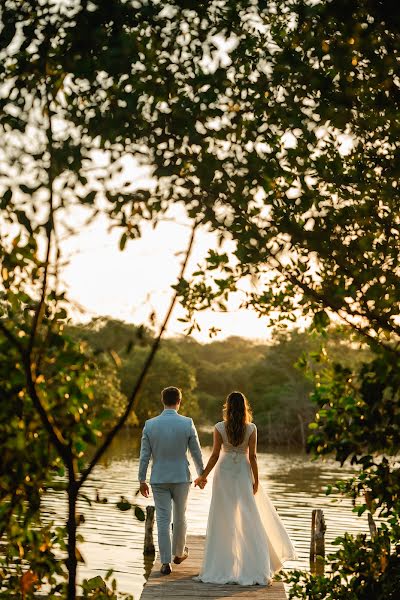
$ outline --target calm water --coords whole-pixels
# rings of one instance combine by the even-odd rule
[[[85,493],[93,500],[98,490],[101,497],[108,497],[108,504],[94,504],[91,508],[83,501],[78,508],[85,514],[86,522],[79,528],[86,541],[79,547],[86,563],[80,567],[80,578],[103,575],[112,567],[120,590],[134,594],[136,600],[140,598],[146,575],[152,565],[144,562],[143,551],[144,524],[135,519],[132,512],[121,512],[114,506],[123,494],[133,502],[138,487],[137,478],[139,447],[139,438],[128,432],[123,432],[115,442],[112,448],[85,487]],[[311,515],[313,508],[323,508],[327,527],[326,537],[327,553],[335,548],[330,544],[334,538],[346,531],[353,532],[368,531],[367,516],[359,518],[353,513],[350,499],[337,501],[334,496],[326,497],[323,490],[328,483],[351,476],[350,468],[339,469],[338,464],[331,462],[312,462],[304,454],[278,451],[263,452],[259,450],[258,457],[261,483],[272,499],[294,542],[300,559],[294,563],[286,563],[286,567],[308,568]],[[204,491],[192,487],[188,509],[189,534],[205,534],[211,491],[211,475]],[[45,518],[61,523],[65,514],[65,498],[60,492],[52,492],[47,497],[44,506]],[[204,453],[206,460],[210,452],[210,436],[205,435],[203,442]],[[138,495],[137,502],[143,506],[154,503],[152,498],[146,500]]]

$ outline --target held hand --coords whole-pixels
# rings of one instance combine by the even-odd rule
[[[140,482],[140,493],[146,498],[148,498],[150,493],[149,487],[146,482]]]
[[[253,494],[255,495],[257,493],[259,485],[258,482],[259,481],[253,483]]]
[[[200,489],[204,489],[204,488],[207,483],[207,479],[203,476],[202,475],[198,477],[194,482],[195,488],[197,485]]]

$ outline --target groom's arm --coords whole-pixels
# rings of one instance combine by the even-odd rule
[[[148,467],[151,455],[151,448],[150,441],[148,435],[147,428],[147,424],[146,422],[142,433],[140,454],[139,463],[138,480],[145,483],[147,474]]]
[[[197,472],[199,476],[203,473],[204,469],[202,454],[198,436],[196,428],[192,419],[191,421],[191,426],[190,435],[188,443],[189,450],[194,462]]]

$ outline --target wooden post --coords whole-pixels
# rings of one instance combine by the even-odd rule
[[[318,509],[316,515],[315,540],[315,551],[317,564],[316,565],[316,570],[317,574],[324,574],[325,552],[325,538],[326,526],[324,516],[322,510]]]
[[[320,509],[314,509],[312,513],[312,526],[311,533],[310,556],[310,568],[311,572],[320,575],[324,574],[325,552],[325,538],[326,526],[323,511]]]
[[[310,566],[312,572],[312,566],[314,565],[315,561],[315,525],[316,515],[316,511],[315,508],[312,512],[311,534],[310,547]]]
[[[144,555],[155,555],[155,549],[153,535],[155,508],[154,506],[147,506],[146,509],[145,533],[144,544]]]

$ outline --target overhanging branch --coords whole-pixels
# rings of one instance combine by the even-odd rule
[[[389,351],[398,354],[398,350],[390,345],[383,342],[378,338],[371,335],[368,328],[358,325],[352,321],[351,321],[349,313],[343,314],[343,307],[337,305],[330,299],[325,294],[321,294],[292,274],[287,271],[277,257],[273,255],[273,259],[277,262],[280,273],[287,279],[302,290],[305,295],[311,297],[312,299],[333,311],[353,329],[358,333],[369,339],[371,343],[377,344]],[[397,328],[391,330],[395,333],[398,333]],[[362,317],[364,315],[358,315]]]
[[[52,244],[52,236],[54,228],[54,209],[53,186],[54,179],[53,174],[53,136],[50,101],[48,91],[46,86],[45,93],[45,103],[48,119],[47,134],[48,146],[48,150],[50,158],[50,162],[48,172],[49,183],[48,187],[49,191],[49,215],[46,227],[47,244],[44,265],[44,269],[41,293],[39,303],[35,311],[28,347],[28,352],[31,356],[34,347],[37,330],[43,317],[48,279],[48,273]]]
[[[35,382],[33,376],[30,356],[26,356],[24,360],[24,366],[27,383],[27,389],[33,404],[40,417],[45,428],[48,433],[51,440],[62,458],[66,464],[69,464],[72,458],[71,452],[61,433],[43,405],[37,392]]]

